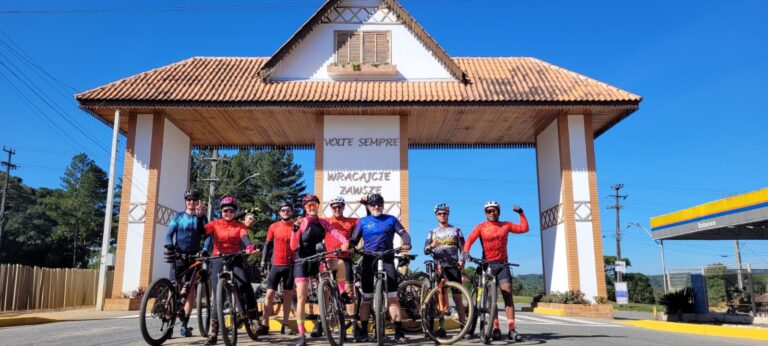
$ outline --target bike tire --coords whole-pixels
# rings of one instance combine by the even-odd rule
[[[160,278],[153,282],[145,292],[142,298],[139,319],[140,328],[142,336],[147,343],[151,345],[161,345],[172,336],[173,328],[176,318],[176,298],[177,293],[175,288],[170,280],[166,278]],[[147,315],[147,309],[151,298],[152,306],[149,310],[151,319],[159,318],[159,329],[156,335],[149,329],[155,329],[154,323],[150,322],[151,326],[148,326]]]
[[[473,289],[471,292],[472,305],[474,309],[474,313],[472,317],[469,321],[470,327],[468,331],[468,335],[474,335],[476,330],[478,320],[481,313],[481,306],[479,302],[478,291],[477,289]]]
[[[430,279],[430,277],[428,273],[422,272],[418,271],[420,272],[413,272],[408,278],[408,280],[422,280],[429,281]]]
[[[217,314],[221,331],[222,339],[227,346],[236,345],[237,341],[238,319],[238,303],[236,300],[238,298],[233,286],[224,278],[219,278],[215,299],[217,306]]]
[[[406,316],[401,316],[401,320],[403,323],[403,330],[408,333],[414,333],[422,330],[421,323],[421,307],[424,294],[423,290],[424,282],[420,280],[408,280],[401,283],[398,287],[398,298],[400,303],[401,309],[407,312]]]
[[[254,341],[258,341],[259,334],[256,332],[256,328],[259,322],[259,317],[255,318],[255,319],[250,317],[246,311],[246,317],[244,325],[245,327],[246,333],[249,337],[250,339]],[[258,312],[254,315],[259,316]]]
[[[377,342],[379,346],[383,346],[385,342],[385,315],[386,311],[384,307],[386,306],[386,294],[384,291],[384,279],[378,278],[376,282],[374,293],[374,299],[375,325],[375,329]]]
[[[487,282],[484,288],[484,300],[483,305],[485,311],[486,309],[482,332],[482,339],[485,344],[489,344],[493,341],[492,337],[493,327],[493,322],[498,311],[497,302],[497,297],[498,293],[495,281]]]
[[[455,343],[462,339],[469,330],[471,326],[470,322],[475,314],[471,296],[464,286],[458,283],[448,281],[443,283],[443,289],[451,290],[456,289],[462,297],[462,302],[466,302],[467,313],[465,322],[457,333],[449,337],[436,335],[434,325],[434,316],[436,316],[437,295],[440,294],[440,287],[435,287],[426,294],[423,300],[425,303],[422,309],[421,316],[423,316],[422,323],[424,333],[432,340],[438,344],[443,345],[450,345]],[[452,299],[452,294],[449,294],[449,299]]]
[[[207,337],[209,332],[211,316],[210,314],[211,310],[210,290],[209,283],[206,276],[201,278],[197,285],[196,300],[196,305],[198,326],[201,336]]]
[[[326,279],[322,279],[318,286],[318,300],[321,320],[323,330],[331,346],[339,346],[343,345],[346,338],[346,328],[344,316],[344,310],[340,308],[342,305],[339,298],[338,288],[334,287],[335,283]]]

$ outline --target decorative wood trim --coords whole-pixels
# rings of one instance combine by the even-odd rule
[[[540,214],[540,227],[542,232],[547,229],[558,225],[564,222],[563,217],[563,204],[561,203],[543,211]]]
[[[592,220],[593,242],[595,258],[595,264],[597,283],[597,292],[600,297],[607,297],[607,290],[604,269],[602,235],[598,189],[596,174],[596,163],[594,151],[594,138],[592,130],[592,116],[588,111],[584,116],[585,140],[588,172],[589,190],[592,214]]]
[[[573,184],[571,161],[568,119],[567,112],[558,116],[558,130],[560,157],[563,215],[566,240],[566,255],[567,259],[569,290],[580,290],[580,281],[577,240],[574,207]]]
[[[152,273],[154,243],[156,227],[158,199],[160,181],[164,128],[164,116],[159,114],[153,114],[153,121],[150,156],[148,185],[147,188],[147,205],[144,228],[139,286],[145,288],[150,284]]]
[[[410,232],[409,221],[409,178],[408,155],[408,136],[409,132],[408,115],[400,115],[400,196],[401,210],[400,221],[407,231]]]
[[[324,114],[317,114],[315,118],[315,157],[314,188],[314,193],[323,201],[329,200],[324,195],[324,188],[323,184],[324,172]]]
[[[112,298],[122,298],[122,288],[125,265],[125,259],[128,231],[128,222],[130,210],[130,203],[131,195],[135,145],[137,118],[136,113],[128,113],[127,117],[128,121],[128,129],[126,135],[126,145],[124,157],[124,169],[122,183],[120,210],[117,239],[116,259],[112,289]]]

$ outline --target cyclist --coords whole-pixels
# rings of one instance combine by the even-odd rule
[[[339,286],[340,292],[346,292],[339,298],[346,304],[348,315],[353,317],[353,335],[358,335],[359,332],[356,320],[353,301],[354,295],[354,280],[352,260],[349,252],[342,252],[337,255],[329,254],[328,256],[331,260],[328,262],[330,269],[336,271],[336,279]],[[344,197],[336,196],[329,203],[332,210],[332,217],[327,219],[335,229],[339,231],[347,241],[351,236],[353,231],[359,219],[344,217],[345,203]],[[331,234],[327,233],[325,240],[326,247],[328,251],[340,249],[342,244],[335,239]]]
[[[192,255],[198,254],[201,249],[201,241],[205,235],[205,231],[204,226],[207,222],[205,211],[200,204],[200,193],[194,189],[189,189],[184,193],[185,209],[183,212],[178,212],[171,221],[166,235],[165,244],[166,251],[165,255],[168,262],[172,263],[169,277],[174,281],[176,272],[181,272],[187,269],[194,262],[190,259],[175,259],[174,248],[181,254]],[[184,318],[180,330],[180,336],[185,337],[191,337],[193,328],[187,326],[192,308],[192,299],[187,299],[184,304]],[[190,271],[186,277],[182,279],[185,283],[180,294],[183,298],[188,294],[194,296],[194,285],[190,285],[191,276],[194,271]]]
[[[460,229],[449,224],[449,218],[450,208],[446,203],[441,203],[434,206],[434,212],[438,221],[438,227],[429,231],[425,244],[424,252],[427,256],[431,254],[444,273],[447,280],[461,284],[462,274],[461,272],[464,264],[460,254],[462,252],[464,244],[464,237]],[[463,325],[466,319],[462,298],[458,291],[454,291],[453,297],[460,320]],[[446,289],[442,294],[442,301],[447,303],[448,299],[448,293]],[[437,335],[445,334],[443,330],[439,330]]]
[[[303,206],[307,217],[298,219],[294,224],[290,245],[291,250],[294,254],[294,275],[296,283],[297,306],[296,310],[297,324],[299,336],[296,345],[301,346],[306,345],[304,320],[305,312],[305,306],[308,294],[309,277],[316,277],[319,272],[319,262],[297,262],[303,258],[309,257],[318,253],[318,244],[322,244],[329,232],[341,243],[341,250],[346,251],[348,247],[348,241],[326,220],[319,218],[318,213],[320,201],[316,195],[307,194],[303,199]],[[312,334],[320,335],[319,324],[315,324],[317,332]],[[345,294],[344,290],[340,288],[340,293]]]
[[[383,213],[384,198],[379,194],[373,194],[367,197],[367,206],[371,214],[360,219],[357,224],[350,240],[350,246],[355,247],[362,237],[364,244],[364,250],[370,252],[379,252],[393,249],[393,242],[395,234],[401,235],[403,244],[401,248],[408,251],[411,247],[411,240],[409,234],[395,217]],[[397,273],[394,263],[394,253],[384,257],[384,268],[387,273],[387,293],[388,309],[395,326],[395,343],[404,344],[408,342],[403,331],[397,288],[398,289]],[[375,257],[364,254],[362,259],[361,280],[363,295],[363,301],[360,310],[361,331],[357,339],[358,342],[368,342],[367,332],[371,301],[373,297],[375,269]]]
[[[292,293],[294,284],[293,269],[293,254],[290,247],[290,242],[293,231],[293,205],[287,201],[280,204],[278,213],[280,220],[270,225],[262,251],[261,264],[262,269],[266,267],[266,261],[271,251],[271,260],[272,266],[267,277],[267,288],[262,326],[269,326],[269,316],[273,308],[274,296],[281,282],[283,286],[282,298],[283,304],[283,321],[281,329],[281,334],[290,334],[292,330],[287,326],[291,305]],[[268,328],[263,328],[258,332],[263,335],[268,334]]]
[[[248,236],[248,228],[234,218],[238,207],[237,200],[232,196],[225,196],[220,199],[220,207],[222,218],[205,224],[205,229],[208,236],[206,240],[206,248],[213,247],[212,254],[218,256],[236,253],[244,249],[248,253],[253,253],[253,247]],[[233,274],[240,283],[241,294],[245,294],[247,310],[250,315],[257,309],[253,291],[244,268],[244,261],[233,262]],[[211,269],[210,273],[213,303],[216,299],[215,294],[218,281],[218,275],[225,265],[222,258],[211,260]],[[211,332],[204,345],[215,345],[217,341],[219,326],[216,304],[212,304],[211,315]]]
[[[508,338],[514,341],[515,319],[512,286],[512,276],[508,266],[501,264],[507,262],[507,242],[509,233],[520,234],[528,232],[529,228],[527,220],[521,208],[515,205],[512,209],[520,216],[520,224],[504,221],[499,222],[500,208],[499,202],[489,201],[484,204],[484,211],[488,220],[476,226],[470,234],[464,246],[463,255],[466,261],[470,249],[475,240],[480,239],[483,250],[483,259],[499,263],[490,265],[500,287],[505,306],[505,311],[509,326]],[[494,316],[493,339],[501,339],[501,334],[498,322],[498,316]]]

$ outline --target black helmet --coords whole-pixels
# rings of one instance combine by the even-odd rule
[[[281,208],[286,207],[291,208],[292,211],[294,207],[294,206],[291,202],[287,201],[281,201],[279,205],[278,206],[278,210],[283,209]]]
[[[384,199],[382,195],[377,193],[376,193],[368,196],[367,200],[367,204],[370,205],[375,204],[379,204],[383,205],[384,203]]]
[[[199,200],[201,197],[201,195],[199,191],[193,188],[189,188],[191,189],[186,190],[184,194],[184,198],[186,199],[190,199]]]

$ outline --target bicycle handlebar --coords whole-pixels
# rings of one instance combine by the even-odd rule
[[[486,260],[469,256],[469,261],[475,263],[479,265],[496,264],[498,264],[506,266],[519,267],[519,264],[514,263],[491,261]]]
[[[308,257],[298,259],[295,263],[313,262],[318,261],[319,261],[326,258],[326,256],[330,254],[337,255],[342,252],[340,249],[334,249],[336,250],[327,251],[319,253],[316,254]]]

